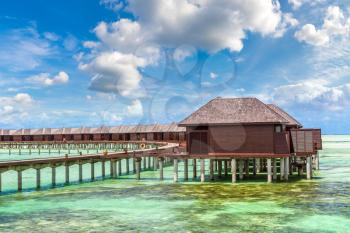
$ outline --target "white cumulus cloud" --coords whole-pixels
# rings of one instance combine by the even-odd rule
[[[300,30],[295,33],[295,37],[300,41],[316,46],[320,46],[327,45],[332,39],[341,37],[348,38],[350,31],[350,17],[345,17],[343,11],[337,6],[329,6],[326,11],[322,26],[318,29],[312,24],[305,24]]]
[[[69,76],[66,72],[62,71],[60,71],[56,76],[52,77],[51,78],[49,73],[43,73],[27,78],[27,81],[36,84],[46,86],[50,86],[60,84],[64,84],[68,82],[69,80]]]

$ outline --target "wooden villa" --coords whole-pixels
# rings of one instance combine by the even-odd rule
[[[243,178],[243,169],[248,175],[252,164],[254,174],[265,168],[268,175],[269,182],[277,178],[277,162],[279,164],[281,179],[288,179],[288,175],[292,173],[294,169],[298,169],[300,174],[306,166],[307,178],[311,178],[312,174],[312,155],[318,164],[318,156],[317,151],[322,148],[321,133],[320,129],[302,129],[302,125],[285,111],[275,105],[267,105],[255,98],[215,98],[203,106],[179,123],[179,126],[186,127],[187,143],[187,150],[190,157],[195,157],[205,159],[210,159],[210,177],[213,178],[213,162],[225,163],[225,169],[231,165],[233,182],[235,182],[236,176],[236,167],[238,167],[240,173],[238,177]],[[229,160],[232,163],[226,164]]]

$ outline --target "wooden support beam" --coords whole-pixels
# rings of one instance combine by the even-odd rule
[[[69,165],[67,162],[65,165],[65,184],[67,184],[68,186],[69,182]]]
[[[94,163],[96,162],[92,161],[91,162],[91,181],[94,181],[95,177],[94,170]]]
[[[173,167],[174,165],[173,176],[173,180],[174,182],[178,182],[178,159],[176,158],[174,159],[174,163]]]
[[[36,168],[36,189],[40,189],[41,185],[41,173],[40,168]]]
[[[274,158],[273,159],[273,180],[277,180],[277,161],[276,160],[278,159]]]
[[[19,192],[22,191],[22,170],[18,170],[17,172],[18,180],[18,190]]]
[[[161,181],[164,180],[163,168],[164,158],[159,158],[159,165],[160,179]]]
[[[210,179],[212,182],[214,179],[214,160],[212,159],[210,159],[209,169]]]
[[[83,180],[83,165],[80,161],[78,165],[79,165],[79,182],[82,182]]]
[[[249,176],[249,159],[246,159],[244,163],[245,163],[244,168],[245,166],[245,175],[247,179]]]
[[[136,180],[140,180],[141,163],[141,158],[136,158],[138,159],[134,159],[134,161],[136,168]]]
[[[133,174],[137,173],[136,172],[136,168],[137,170],[136,166],[137,168],[136,163],[137,162],[135,157],[134,159],[133,157],[132,162],[132,166]],[[135,156],[135,153],[134,154]]]
[[[284,178],[287,182],[289,178],[289,157],[286,157],[284,160],[285,164],[284,167],[285,171],[284,172]]]
[[[205,182],[205,161],[204,159],[200,159],[200,172],[201,182]]]
[[[118,175],[121,176],[122,174],[122,160],[118,160]]]
[[[281,181],[284,180],[284,176],[285,168],[284,169],[285,164],[284,160],[286,160],[284,158],[280,158],[280,179]]]
[[[239,179],[242,180],[243,180],[244,177],[243,174],[244,161],[241,159],[239,161]]]
[[[184,180],[187,181],[188,181],[188,159],[184,159]]]
[[[232,183],[236,183],[237,164],[236,159],[232,159],[231,162],[231,167],[232,179]]]
[[[272,182],[272,169],[271,162],[271,158],[268,158],[267,161],[267,171],[268,175],[267,182],[270,183]]]
[[[222,161],[220,160],[218,160],[217,164],[218,162],[218,177],[221,178],[222,176]]]
[[[257,173],[256,160],[257,159],[253,159],[253,174],[255,177]]]
[[[306,164],[307,178],[309,181],[312,177],[312,167],[311,160],[311,156],[308,156],[306,159]]]
[[[228,171],[227,160],[222,161],[224,162],[224,176],[227,177],[228,173]]]
[[[105,161],[103,158],[101,161],[101,165],[102,173],[101,171],[102,175],[102,179],[106,178],[105,177]]]
[[[196,179],[197,177],[197,163],[196,159],[193,159],[193,179]]]
[[[55,187],[56,185],[56,166],[54,163],[51,167],[52,175],[51,179],[52,177],[52,187]]]
[[[256,166],[256,172],[259,173],[261,172],[261,165],[260,160],[258,157],[256,160],[255,158]]]
[[[129,160],[127,157],[126,162],[126,173],[129,174]]]

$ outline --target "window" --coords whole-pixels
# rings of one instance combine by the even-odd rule
[[[278,133],[282,132],[282,126],[280,125],[276,125],[275,128],[275,132]]]

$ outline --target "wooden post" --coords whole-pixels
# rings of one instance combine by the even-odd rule
[[[79,163],[79,182],[82,182],[83,180],[83,165],[80,161]]]
[[[276,158],[274,158],[273,161],[273,180],[277,180],[277,165]]]
[[[54,163],[51,168],[52,170],[52,187],[55,187],[56,185],[56,168]]]
[[[214,179],[214,160],[212,159],[210,159],[209,169],[210,175],[210,180],[213,181]]]
[[[243,180],[243,168],[244,162],[241,158],[239,161],[239,179],[242,180]]]
[[[157,162],[158,162],[156,157],[153,157],[153,170],[156,171],[157,169]]]
[[[193,179],[196,179],[197,177],[197,168],[196,159],[193,159]]]
[[[256,170],[257,172],[256,167],[256,159],[253,159],[253,175],[256,176]]]
[[[316,159],[316,168],[318,171],[320,166],[319,165],[319,156],[320,158],[319,153],[317,150]]]
[[[221,178],[222,176],[222,161],[220,160],[218,160],[218,177]]]
[[[41,176],[40,178],[41,173],[40,168],[36,168],[36,188],[39,189],[40,189],[41,185]]]
[[[161,182],[164,178],[163,171],[163,162],[164,158],[159,158],[159,166],[160,178]]]
[[[227,177],[228,173],[228,171],[227,160],[222,161],[224,162],[224,176]]]
[[[146,157],[144,157],[142,158],[143,162],[143,170],[146,170],[146,165],[147,167],[146,162],[147,162]]]
[[[134,159],[134,162],[136,166],[136,179],[139,180],[140,180],[140,176],[141,164],[141,158],[138,158]]]
[[[122,174],[122,160],[119,160],[117,161],[118,165],[118,175],[121,176]]]
[[[284,180],[284,174],[285,170],[284,166],[285,164],[284,160],[286,160],[284,158],[280,158],[280,180]]]
[[[289,174],[289,157],[287,157],[283,160],[285,161],[284,169],[285,167],[284,177],[286,181],[287,181],[289,177],[288,178]]]
[[[126,161],[126,173],[129,174],[129,158],[127,158]]]
[[[94,173],[94,161],[91,161],[91,181],[94,181],[95,178]]]
[[[256,160],[255,158],[256,166],[256,172],[259,173],[260,173],[261,169],[260,164],[260,160],[258,157]]]
[[[151,157],[149,155],[147,159],[148,165],[148,169],[150,169],[151,165]]]
[[[136,172],[136,163],[137,161],[136,160],[138,159],[134,158],[132,160],[132,164],[133,174],[137,173]],[[135,154],[135,153],[134,152],[134,154]]]
[[[246,159],[245,162],[245,175],[247,179],[249,175],[249,159]]]
[[[69,184],[69,167],[68,163],[65,163],[65,183],[66,185]]]
[[[19,170],[17,171],[18,175],[18,190],[19,192],[22,191],[22,170]]]
[[[267,161],[267,167],[268,177],[267,182],[270,183],[272,182],[272,177],[271,162],[271,158],[268,158]]]
[[[184,180],[187,181],[188,181],[188,159],[184,159]]]
[[[106,178],[105,177],[105,161],[104,158],[101,162],[102,175],[102,179]]]
[[[312,167],[311,160],[311,156],[308,156],[306,159],[307,164],[306,162],[307,179],[310,180],[312,176],[311,174],[311,170],[312,168],[311,165]]]
[[[232,179],[232,183],[236,183],[236,178],[237,166],[236,159],[232,159],[231,162],[231,167]]]
[[[206,160],[202,159],[200,161],[200,171],[201,175],[200,173],[201,178],[201,182],[205,182],[205,161]]]
[[[112,159],[110,161],[111,177],[112,179],[116,178],[117,171],[116,170],[116,161]]]
[[[176,158],[174,159],[174,163],[173,167],[174,165],[173,178],[174,182],[178,182],[178,159]]]

